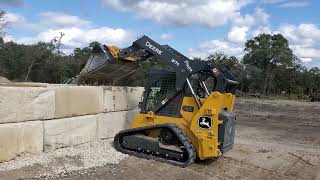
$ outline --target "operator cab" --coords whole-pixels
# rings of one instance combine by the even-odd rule
[[[200,81],[198,75],[193,75],[188,78],[191,86],[189,88],[188,83],[185,83],[184,87],[181,91],[176,91],[176,74],[175,72],[156,70],[154,70],[149,73],[149,81],[144,93],[144,97],[143,101],[141,105],[141,113],[147,113],[151,111],[155,112],[155,114],[160,116],[181,117],[180,112],[181,105],[184,97],[193,97],[193,91],[198,98],[204,98],[214,91],[215,87],[215,80],[213,76],[209,75],[204,81]]]

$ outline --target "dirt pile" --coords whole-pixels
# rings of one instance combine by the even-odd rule
[[[9,83],[11,81],[7,79],[7,78],[0,76],[0,83]]]

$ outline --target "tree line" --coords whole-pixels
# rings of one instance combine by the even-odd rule
[[[276,95],[280,94],[293,95],[301,97],[319,92],[320,86],[320,67],[306,68],[290,48],[287,40],[280,34],[261,34],[245,42],[244,56],[241,60],[233,56],[228,56],[221,52],[216,52],[205,59],[195,58],[208,61],[216,66],[220,68],[225,68],[232,72],[236,78],[240,83],[238,91],[252,93],[260,93],[266,95]],[[91,54],[91,48],[99,42],[92,42],[88,47],[80,48],[75,48],[73,53],[69,55],[65,55],[61,50],[61,40],[65,34],[62,33],[48,43],[40,42],[31,45],[19,44],[15,42],[5,42],[2,38],[5,33],[6,24],[4,18],[5,12],[0,11],[0,75],[14,81],[24,81],[55,83],[62,83],[78,75]],[[162,64],[153,59],[142,62],[136,74],[129,77],[123,80],[119,85],[144,85],[148,71],[156,66],[161,67]]]
[[[48,43],[40,42],[36,44],[30,45],[18,44],[14,42],[5,42],[0,37],[0,75],[9,79],[9,80],[21,82],[22,81],[42,82],[53,83],[63,83],[64,81],[77,75],[84,66],[91,52],[90,47],[82,48],[75,48],[73,55],[65,55],[57,51],[52,43]]]
[[[315,93],[319,93],[320,87],[320,71],[319,67],[315,67],[309,68],[305,67],[299,58],[293,54],[293,52],[290,48],[287,39],[280,34],[261,34],[245,42],[244,58],[240,60],[235,57],[229,57],[221,53],[216,53],[208,57],[207,60],[212,62],[219,66],[225,67],[233,73],[240,83],[239,90],[243,92],[260,93],[264,95],[287,95],[289,96],[294,95],[301,98],[306,95],[308,96]]]

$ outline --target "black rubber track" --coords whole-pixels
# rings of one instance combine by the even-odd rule
[[[189,139],[177,125],[173,124],[161,124],[157,125],[142,127],[124,130],[117,133],[115,137],[114,138],[114,146],[116,150],[129,155],[133,155],[139,157],[139,158],[150,159],[170,164],[182,167],[185,167],[193,163],[196,157],[196,153],[193,145]],[[122,145],[121,146],[123,136],[127,136],[136,134],[150,130],[155,129],[159,129],[161,128],[167,128],[171,129],[182,144],[185,148],[186,153],[188,158],[184,162],[167,159],[147,154],[137,152],[132,150],[126,149],[124,149]]]

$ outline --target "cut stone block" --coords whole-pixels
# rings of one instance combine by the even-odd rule
[[[39,153],[43,151],[43,125],[41,121],[29,121],[31,122],[14,123],[4,124],[0,124],[0,162],[7,161],[13,159],[18,155],[22,153]]]
[[[144,88],[138,87],[114,87],[115,91],[115,110],[117,111],[128,110],[137,109],[140,101],[141,101],[142,94],[144,90]]]
[[[59,148],[77,145],[80,144],[92,141],[96,139],[96,132],[97,128],[96,124],[98,115],[89,115],[85,116],[81,116],[61,119],[57,119],[43,122],[44,126],[44,150],[47,151],[53,150]]]
[[[105,87],[103,88],[104,94],[104,110],[102,111],[106,112],[110,112],[115,111],[115,96],[113,92],[113,88],[111,87]]]
[[[55,118],[60,118],[76,116],[93,114],[97,114],[103,111],[103,91],[102,87],[79,86],[68,86],[64,87],[56,87],[55,90],[56,95],[55,99],[56,103],[55,112]]]
[[[144,89],[143,87],[104,87],[104,112],[124,111],[138,108],[139,103],[141,100]]]
[[[115,134],[124,129],[126,129],[130,127],[132,121],[135,116],[140,110],[136,109],[138,110],[134,110],[115,112],[111,112],[99,114],[99,117],[97,123],[97,136],[99,139],[106,138],[111,138],[115,136]]]
[[[23,121],[37,120],[50,119],[54,118],[55,110],[55,93],[53,89],[40,87],[0,87],[0,123],[22,122]]]

